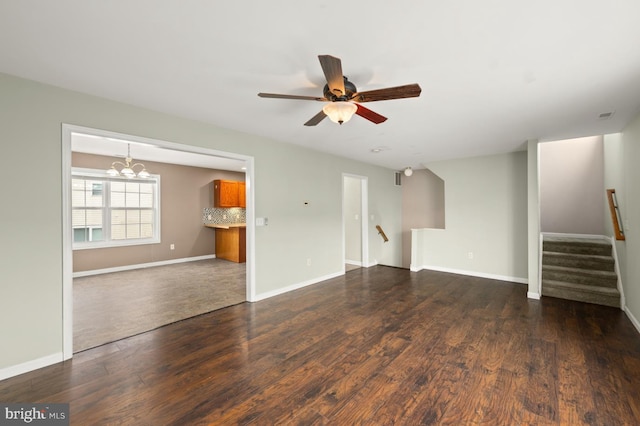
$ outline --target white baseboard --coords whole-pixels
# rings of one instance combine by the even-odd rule
[[[0,370],[0,381],[12,377],[32,371],[41,368],[58,363],[63,361],[63,356],[62,351],[45,357],[40,358],[24,363],[1,369]]]
[[[636,318],[635,317],[625,305],[624,311],[627,315],[630,320],[635,327],[638,332],[640,333],[640,321]]]
[[[533,292],[527,292],[527,298],[531,299],[540,300],[541,296],[539,293]]]
[[[252,302],[255,302],[269,298],[292,291],[311,285],[330,279],[340,276],[344,275],[344,271],[331,274],[316,278],[289,286],[271,291],[265,293],[257,294]]]
[[[609,238],[607,236],[598,234],[583,234],[563,233],[541,232],[542,237],[543,236],[568,238],[585,239],[601,239],[609,242]]]
[[[363,265],[364,264],[360,261],[358,261],[346,259],[345,262],[347,264],[351,265],[358,266],[362,267]]]
[[[210,259],[217,257],[214,255],[204,255],[193,257],[176,259],[138,264],[130,265],[86,271],[74,272],[73,274],[73,278],[77,278],[82,277],[102,274],[132,270],[174,264]]]
[[[425,265],[418,267],[414,267],[413,265],[409,268],[413,272],[417,272],[424,269],[442,272],[464,275],[510,282],[522,284],[528,284],[528,279],[524,278],[484,273],[475,271],[461,270],[457,269],[440,267],[436,266]]]

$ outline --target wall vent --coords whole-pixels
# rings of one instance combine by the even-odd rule
[[[396,171],[395,174],[395,186],[401,186],[402,182],[402,172],[398,171]]]

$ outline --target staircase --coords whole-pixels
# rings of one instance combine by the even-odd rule
[[[543,241],[542,264],[542,295],[615,307],[620,307],[620,293],[617,288],[618,278],[616,272],[611,243],[603,239],[572,238],[555,236],[544,236]]]

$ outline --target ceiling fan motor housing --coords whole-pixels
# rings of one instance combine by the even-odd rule
[[[342,95],[337,95],[331,91],[328,84],[325,84],[323,91],[325,98],[330,101],[346,101],[350,100],[357,91],[356,87],[353,83],[348,80],[346,76],[343,76],[344,82],[345,93]]]

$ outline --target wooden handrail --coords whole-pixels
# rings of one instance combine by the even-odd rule
[[[380,225],[376,225],[376,229],[379,231],[378,233],[383,239],[385,243],[388,242],[388,239],[385,233],[381,227]]]
[[[606,189],[609,204],[610,212],[613,224],[615,236],[616,240],[625,240],[625,237],[622,225],[622,222],[616,196],[615,193],[615,189]]]

